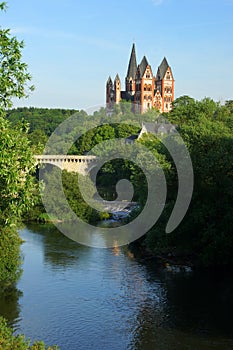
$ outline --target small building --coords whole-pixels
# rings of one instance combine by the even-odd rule
[[[161,135],[161,136],[170,134],[176,132],[176,125],[164,122],[158,122],[152,123],[144,122],[146,123],[142,123],[142,128],[138,136],[138,140],[143,134],[147,133],[146,134],[150,133],[156,135]]]
[[[150,134],[162,136],[175,133],[177,132],[176,128],[177,126],[173,124],[168,123],[168,122],[157,121],[153,123],[151,122],[144,122],[142,123],[142,127],[138,134],[134,135],[132,135],[126,138],[125,141],[126,144],[132,144],[139,139],[145,134]]]

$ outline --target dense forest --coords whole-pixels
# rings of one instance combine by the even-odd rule
[[[116,106],[111,117],[107,116],[104,108],[90,116],[83,111],[45,110],[37,108],[9,110],[7,114],[7,119],[13,123],[20,120],[32,121],[28,136],[32,146],[42,151],[46,141],[56,126],[76,111],[78,122],[68,135],[83,132],[86,122],[93,123],[93,128],[76,140],[68,153],[73,154],[84,154],[103,141],[118,138],[126,138],[139,133],[140,129],[139,125],[143,121],[149,121],[170,122],[176,126],[190,153],[194,171],[194,188],[193,197],[188,212],[180,225],[170,234],[165,233],[165,227],[175,202],[177,194],[177,174],[175,165],[167,150],[155,135],[147,134],[137,141],[145,146],[157,156],[166,176],[168,191],[166,207],[159,221],[140,241],[140,245],[155,254],[168,256],[180,259],[185,259],[195,264],[205,266],[233,265],[233,259],[232,255],[233,247],[232,229],[233,193],[233,101],[228,101],[223,105],[208,98],[198,101],[188,96],[182,96],[174,101],[173,109],[169,114],[159,115],[157,111],[152,110],[142,115],[138,115],[139,124],[132,125],[132,113],[129,104],[125,103],[120,106]],[[123,159],[119,159],[105,163],[99,174],[97,180],[99,191],[105,198],[111,199],[115,198],[115,185],[122,178],[127,178],[133,183],[135,194],[133,198],[144,206],[147,195],[147,184],[143,172],[133,163]],[[82,210],[80,204],[82,200],[77,192],[77,204],[75,205],[74,193],[72,194],[74,175],[66,174],[64,183],[67,197],[75,208],[75,212],[88,220],[94,220],[99,219],[97,213],[93,214],[83,201]],[[100,156],[106,153],[106,148],[96,152]],[[57,151],[61,140],[57,139]],[[95,123],[104,125],[95,128]],[[132,217],[139,214],[135,212]]]

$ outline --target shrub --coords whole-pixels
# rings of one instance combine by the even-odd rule
[[[30,344],[30,340],[25,339],[25,336],[21,334],[22,335],[13,335],[13,331],[9,326],[8,328],[6,320],[2,317],[0,317],[0,349],[9,350],[58,350],[58,346],[46,347],[43,341],[35,341],[31,346]]]

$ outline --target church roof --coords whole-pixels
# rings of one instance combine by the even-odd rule
[[[144,74],[147,66],[148,66],[148,62],[145,56],[144,56],[139,66],[140,74],[141,78]]]
[[[168,123],[161,122],[157,123],[153,122],[155,123],[144,122],[142,125],[144,133],[151,133],[155,135],[159,134],[160,133],[167,134],[176,132],[176,125]]]
[[[129,63],[127,74],[126,78],[135,78],[136,73],[137,69],[136,53],[135,50],[135,44],[133,44],[132,50]]]
[[[160,79],[163,79],[167,71],[167,70],[169,67],[166,57],[164,57],[158,69],[160,75]]]

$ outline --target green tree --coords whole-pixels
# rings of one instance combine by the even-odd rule
[[[21,215],[25,211],[32,205],[35,186],[32,175],[34,171],[34,161],[28,138],[26,134],[28,127],[25,123],[21,123],[12,127],[8,121],[3,116],[5,112],[5,108],[11,106],[13,97],[22,97],[26,96],[27,84],[30,79],[30,76],[27,71],[27,66],[21,62],[21,51],[23,44],[17,41],[16,37],[11,37],[9,30],[0,29],[0,131],[0,195],[1,199],[0,206],[0,284],[7,286],[15,282],[19,276],[20,268],[20,239],[15,230],[16,224]],[[0,9],[5,9],[5,3],[0,3]]]
[[[28,85],[31,79],[31,77],[27,69],[27,65],[21,61],[22,55],[22,48],[24,47],[24,43],[22,41],[18,41],[16,37],[10,35],[10,29],[4,29],[0,28],[0,109],[10,108],[12,105],[12,97],[21,98],[27,96],[28,92],[34,88]],[[0,9],[5,11],[6,7],[6,3],[2,2],[0,5]]]
[[[222,106],[207,97],[199,102],[185,95],[174,102],[174,109],[166,117],[170,120],[178,124],[179,132],[187,146],[191,156],[194,172],[194,192],[190,207],[184,219],[174,232],[170,234],[165,234],[165,228],[176,199],[177,180],[176,173],[171,161],[171,171],[169,175],[169,182],[168,201],[160,221],[147,235],[146,245],[157,252],[168,253],[176,255],[186,255],[199,265],[214,266],[233,265],[232,253],[233,245],[232,231],[233,191],[233,149],[232,126],[233,114],[231,110],[231,103]],[[156,144],[152,139],[147,146],[156,149]]]

